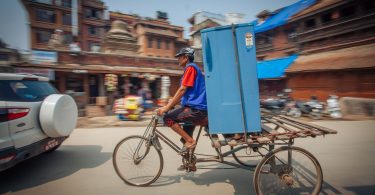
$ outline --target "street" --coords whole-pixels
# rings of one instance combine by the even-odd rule
[[[144,127],[117,127],[112,128],[76,129],[72,134],[57,151],[35,157],[20,164],[0,174],[0,194],[62,194],[119,194],[158,195],[173,194],[186,195],[197,194],[201,195],[218,194],[232,194],[236,195],[253,194],[252,179],[253,173],[239,169],[232,169],[228,166],[215,163],[198,164],[198,171],[194,173],[187,173],[175,170],[181,164],[181,158],[163,143],[164,169],[160,178],[151,187],[135,187],[125,184],[115,173],[112,163],[112,152],[116,144],[123,138],[130,135],[143,133]],[[339,134],[315,138],[301,138],[295,140],[295,145],[307,149],[318,159],[323,169],[324,179],[322,194],[375,194],[375,165],[374,161],[375,143],[375,121],[322,121],[317,124],[337,130]],[[202,136],[195,152],[207,154],[215,154],[210,145],[209,140]],[[165,133],[179,144],[178,135],[164,127]]]

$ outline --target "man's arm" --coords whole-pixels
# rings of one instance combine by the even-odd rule
[[[189,87],[181,85],[175,94],[170,102],[165,106],[157,110],[158,115],[162,115],[170,110],[181,101],[181,99]]]
[[[180,103],[181,99],[187,90],[188,88],[187,86],[181,85],[175,94],[172,99],[166,106],[167,111],[168,111],[173,108],[173,107],[179,103]]]

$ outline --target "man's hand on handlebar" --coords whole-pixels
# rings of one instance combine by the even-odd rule
[[[168,112],[168,108],[165,106],[157,109],[156,108],[156,112],[158,116],[160,116],[164,115],[164,113]]]

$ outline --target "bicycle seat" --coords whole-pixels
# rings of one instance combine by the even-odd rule
[[[194,125],[199,126],[208,126],[208,117],[206,116],[205,118],[199,121],[193,122]]]

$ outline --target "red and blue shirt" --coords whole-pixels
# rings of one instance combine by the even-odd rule
[[[204,76],[199,67],[194,63],[189,63],[185,68],[185,70],[181,80],[181,85],[188,87],[188,88],[181,100],[181,105],[183,106],[187,106],[195,109],[202,110],[207,110],[206,90],[205,85]]]

